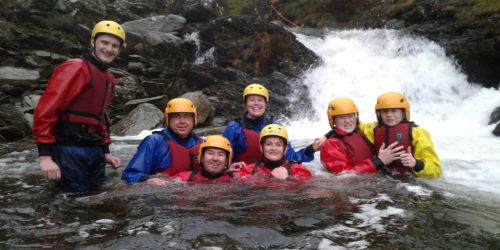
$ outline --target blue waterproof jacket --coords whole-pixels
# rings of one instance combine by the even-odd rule
[[[145,138],[138,147],[137,151],[129,163],[126,169],[122,173],[122,179],[129,183],[133,183],[147,180],[153,171],[168,168],[170,167],[172,162],[171,151],[165,138],[160,133],[153,133]],[[192,134],[186,139],[181,139],[175,136],[167,127],[162,130],[173,140],[184,147],[191,148],[197,144],[198,140],[202,143],[202,139]]]
[[[229,140],[231,144],[233,151],[233,157],[232,161],[235,162],[237,155],[246,152],[247,144],[242,125],[245,121],[244,120],[248,121],[251,120],[244,115],[240,118],[236,120],[230,122],[226,127],[222,135]],[[312,144],[296,152],[293,148],[289,142],[288,147],[285,157],[288,161],[303,162],[309,162],[314,160],[314,151],[312,148]],[[256,124],[254,120],[249,122],[254,126],[248,127],[253,131],[260,134],[261,130],[268,124],[277,124],[274,122],[270,122],[265,118],[260,118]]]

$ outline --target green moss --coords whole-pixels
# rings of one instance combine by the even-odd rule
[[[499,13],[500,11],[500,1],[496,0],[473,0],[474,3],[471,9],[468,13],[462,13],[464,18],[468,19],[472,19],[474,18],[492,14],[495,13]]]
[[[11,23],[4,21],[0,21],[0,47],[7,48],[11,47],[13,44],[13,32],[11,32],[11,30],[13,26]]]
[[[251,0],[226,0],[226,2],[228,5],[230,9],[230,15],[241,15],[242,9],[245,4],[249,2],[251,2]]]

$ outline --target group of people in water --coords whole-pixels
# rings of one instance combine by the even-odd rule
[[[146,182],[156,185],[164,185],[168,180],[167,176],[193,182],[242,180],[247,181],[265,178],[281,180],[302,181],[312,178],[312,173],[301,163],[313,161],[315,152],[320,151],[321,162],[328,171],[334,174],[348,171],[362,174],[382,171],[411,173],[418,177],[439,178],[441,173],[440,163],[428,132],[410,121],[410,106],[404,94],[393,92],[383,94],[378,98],[375,108],[377,122],[363,124],[359,119],[359,111],[352,99],[336,98],[329,103],[327,112],[331,130],[324,136],[316,139],[308,146],[297,151],[292,147],[286,129],[264,116],[270,99],[267,87],[256,83],[247,86],[242,93],[246,111],[243,115],[228,124],[222,135],[213,135],[201,138],[194,134],[193,130],[197,123],[197,111],[192,101],[184,98],[176,98],[169,101],[165,108],[165,127],[146,137],[140,144],[121,177],[126,183]],[[85,191],[97,188],[104,182],[106,162],[118,168],[122,161],[109,152],[110,137],[106,111],[114,94],[115,78],[108,69],[109,65],[117,56],[125,44],[125,32],[120,25],[112,21],[100,21],[92,30],[90,50],[80,59],[71,59],[56,68],[36,108],[34,117],[33,134],[38,147],[40,166],[44,177],[57,180],[63,191]]]
[[[409,121],[410,113],[409,104],[404,94],[393,92],[383,94],[377,99],[376,110],[378,121],[371,123],[360,123],[359,112],[354,102],[348,98],[336,98],[329,103],[327,112],[331,130],[323,138],[318,138],[310,145],[297,151],[292,148],[285,128],[265,118],[265,111],[270,97],[266,87],[255,83],[247,86],[243,92],[243,99],[246,111],[243,116],[232,121],[227,125],[222,135],[214,135],[201,139],[192,133],[197,119],[196,109],[190,100],[182,98],[173,99],[167,103],[165,111],[166,127],[144,139],[127,167],[122,173],[122,179],[130,183],[145,181],[159,185],[164,184],[167,180],[158,177],[165,175],[195,182],[206,181],[227,181],[235,179],[248,180],[253,174],[263,178],[269,177],[282,180],[305,180],[312,177],[311,172],[300,163],[313,161],[315,151],[320,151],[321,162],[327,171],[336,174],[347,171],[361,174],[382,171],[409,172],[418,177],[439,178],[441,171],[440,164],[427,131]]]

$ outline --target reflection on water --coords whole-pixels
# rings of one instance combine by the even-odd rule
[[[19,247],[68,249],[72,248],[155,249],[167,248],[184,249],[211,247],[232,249],[239,248],[284,248],[323,249],[406,248],[499,249],[500,213],[497,202],[490,203],[440,190],[421,181],[406,177],[390,177],[382,174],[370,175],[348,175],[334,176],[323,172],[316,162],[309,165],[316,177],[303,185],[282,184],[271,187],[239,183],[189,184],[173,181],[162,187],[154,187],[146,184],[126,185],[119,179],[121,170],[115,171],[109,168],[107,184],[102,192],[88,194],[62,194],[54,187],[53,183],[42,179],[37,166],[34,147],[30,145],[22,147],[16,146],[15,150],[0,157],[0,190],[0,248],[15,248]],[[127,162],[135,150],[136,145],[123,142],[111,149]]]

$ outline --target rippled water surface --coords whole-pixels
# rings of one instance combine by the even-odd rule
[[[312,181],[300,185],[276,181],[267,186],[236,183],[190,184],[174,181],[163,187],[154,187],[146,184],[124,185],[119,178],[120,170],[108,169],[108,179],[103,192],[88,194],[64,194],[57,191],[52,182],[42,179],[35,161],[33,146],[15,145],[16,150],[1,156],[0,167],[2,174],[0,181],[0,248],[15,248],[19,247],[68,249],[72,248],[91,249],[101,248],[120,249],[159,249],[164,248],[187,249],[206,247],[229,248],[265,248],[318,249],[412,248],[483,249],[499,249],[500,214],[499,201],[465,196],[428,185],[423,181],[403,176],[391,177],[383,174],[369,175],[347,175],[335,176],[325,173],[316,162],[308,165],[316,176]],[[137,145],[122,141],[111,149],[127,161]],[[17,151],[21,146],[27,149]]]

